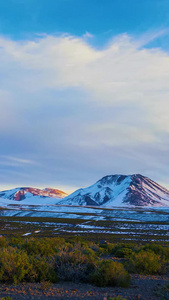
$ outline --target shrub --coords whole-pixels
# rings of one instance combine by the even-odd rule
[[[120,250],[119,248],[115,254],[115,256],[121,258],[125,258],[130,257],[133,252],[132,249],[128,248],[121,248]]]
[[[7,246],[7,241],[5,237],[1,236],[0,237],[0,248],[3,248]]]
[[[142,249],[146,251],[149,250],[154,252],[155,254],[160,255],[165,258],[168,259],[169,259],[169,249],[168,247],[164,247],[160,245],[152,243],[153,244],[147,244],[142,247]]]
[[[60,279],[68,281],[81,281],[86,282],[90,279],[89,278],[90,273],[94,271],[96,263],[94,259],[89,256],[83,254],[79,252],[75,252],[71,251],[72,252],[65,252],[58,254],[55,258],[55,266],[56,272],[57,272]]]
[[[66,242],[73,244],[77,244],[79,242],[83,242],[85,241],[81,238],[83,237],[77,236],[72,236],[68,238],[67,237]]]
[[[106,253],[107,253],[107,249],[105,249],[101,247],[99,247],[96,252],[96,255],[100,257],[101,256]]]
[[[132,252],[133,254],[133,244],[118,244],[114,246],[115,247],[110,248],[109,253],[117,257],[122,258],[128,257],[131,256]]]
[[[101,262],[97,269],[94,272],[91,276],[91,280],[95,285],[103,287],[108,286],[118,286],[125,287],[129,286],[130,282],[130,276],[121,263],[110,261],[112,260],[106,260],[102,262]]]
[[[93,259],[92,258],[94,259],[95,255],[95,252],[91,249],[87,247],[86,249],[82,250],[82,254],[83,254],[89,258]]]
[[[28,281],[29,282],[33,282],[50,281],[54,283],[58,281],[57,275],[54,269],[54,260],[51,258],[46,258],[38,256],[34,257],[28,256],[26,252],[22,250],[19,251],[14,248],[10,248],[8,249],[4,249],[0,254],[0,282],[8,282],[16,284],[22,282]]]
[[[12,248],[8,248],[10,249],[4,249],[0,254],[0,281],[5,282],[19,283],[25,279],[27,274],[31,273],[32,266],[29,263],[27,253],[22,251],[18,252],[14,249]]]
[[[107,248],[107,252],[110,254],[112,254],[114,249],[115,249],[116,245],[116,244],[109,243],[106,248]]]
[[[23,243],[23,238],[22,238],[19,236],[14,236],[16,237],[11,237],[9,241],[9,244],[10,246],[20,248]]]
[[[26,280],[31,281],[40,282],[45,281],[49,281],[53,283],[59,282],[58,281],[58,277],[54,269],[54,260],[51,258],[46,259],[43,257],[37,256],[31,258],[32,271],[33,272],[29,274],[29,278]]]
[[[53,242],[52,239],[45,239],[43,240],[30,240],[26,241],[23,245],[23,249],[26,250],[29,255],[40,255],[44,256],[53,255],[55,252],[56,254],[56,248],[54,244],[53,246]]]
[[[154,252],[150,251],[145,251],[143,250],[138,253],[134,253],[127,263],[125,264],[129,272],[133,273],[148,274],[162,274],[165,272],[164,263],[164,259],[163,261],[160,255],[156,255]]]

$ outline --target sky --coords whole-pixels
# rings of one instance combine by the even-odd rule
[[[6,0],[0,2],[0,190],[18,186],[53,187],[69,192],[81,187],[85,187],[92,184],[104,176],[112,174],[132,174],[139,173],[148,177],[169,188],[169,48],[169,0],[38,0]]]

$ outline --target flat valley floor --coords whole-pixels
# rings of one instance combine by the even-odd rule
[[[60,206],[55,205],[45,206],[25,206],[16,204],[18,205],[7,205],[9,207],[0,209],[0,234],[6,236],[16,235],[23,236],[35,236],[48,237],[60,235],[68,236],[71,235],[78,235],[84,237],[89,237],[93,239],[97,236],[97,239],[106,239],[114,241],[139,241],[146,242],[153,241],[159,242],[164,244],[169,242],[169,208],[145,208],[123,208],[105,209],[96,207]]]
[[[10,237],[14,236],[31,237],[38,238],[64,236],[62,237],[80,236],[89,240],[97,241],[122,242],[135,242],[144,243],[155,242],[168,248],[169,236],[169,209],[126,209],[122,208],[108,209],[91,208],[71,207],[51,207],[38,209],[37,207],[26,207],[16,206],[14,207],[2,208],[0,212],[0,235]],[[111,297],[123,296],[126,299],[141,299],[146,300],[169,299],[169,276],[132,275],[132,282],[130,288],[122,288],[112,287],[102,288],[87,284],[67,282],[60,282],[56,284],[50,284],[45,282],[40,284],[28,283],[16,285],[10,285],[0,284],[0,299],[4,297],[11,297],[12,300],[17,299],[54,299],[63,300],[67,299],[74,300],[79,299],[92,300],[96,299],[101,300],[107,300]]]

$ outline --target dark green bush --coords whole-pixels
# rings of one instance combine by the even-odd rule
[[[131,255],[133,252],[134,248],[133,244],[118,244],[114,246],[115,247],[110,248],[109,252],[110,254],[115,256],[116,257],[123,258],[131,256]]]
[[[80,253],[71,251],[72,252],[67,252],[58,254],[55,258],[55,268],[58,275],[60,279],[68,281],[73,281],[77,282],[81,281],[85,282],[89,281],[89,276],[95,269],[96,264],[95,259],[92,258]]]
[[[116,257],[123,258],[130,257],[131,256],[133,252],[132,249],[128,248],[120,248],[122,249],[118,249],[115,254]]]
[[[115,262],[110,260],[106,260],[106,261],[101,262],[97,269],[95,270],[91,276],[91,279],[92,283],[98,286],[104,287],[107,286],[115,286],[128,287],[130,283],[130,276],[121,263]]]

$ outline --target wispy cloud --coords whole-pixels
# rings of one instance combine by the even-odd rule
[[[34,161],[29,159],[26,159],[15,157],[3,155],[0,155],[0,164],[15,165],[37,165],[37,162]]]
[[[139,38],[138,37],[137,44],[139,47],[143,47],[147,45],[157,39],[161,37],[169,35],[169,28],[164,28],[162,29],[157,31],[153,30],[155,31],[148,31],[145,33]]]
[[[94,36],[94,35],[87,31],[86,32],[83,36],[83,38],[89,39],[87,38],[93,38]]]

